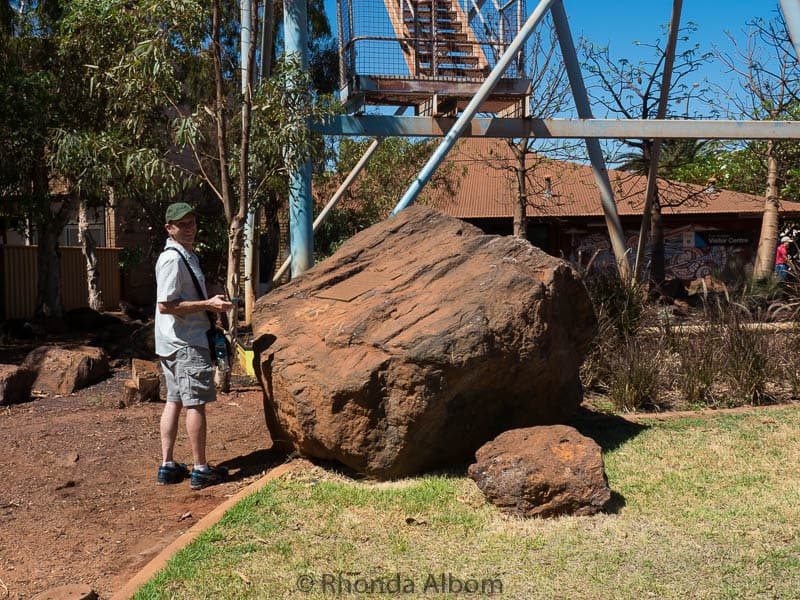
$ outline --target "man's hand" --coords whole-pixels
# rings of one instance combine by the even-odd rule
[[[157,303],[158,309],[161,314],[169,314],[179,316],[183,316],[199,312],[206,311],[217,313],[224,313],[233,308],[233,304],[225,299],[224,295],[218,294],[208,299],[195,301],[177,300],[169,302]]]
[[[217,313],[224,313],[228,311],[233,308],[233,304],[225,299],[224,295],[218,294],[208,299],[207,302],[208,310]]]

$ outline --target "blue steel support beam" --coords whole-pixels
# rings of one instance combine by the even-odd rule
[[[585,142],[589,156],[595,181],[600,193],[602,207],[611,243],[621,278],[626,282],[630,276],[630,265],[627,254],[622,226],[618,214],[599,140],[587,138]],[[593,117],[568,21],[562,1],[558,0],[551,8],[552,17],[579,118],[589,119]]]
[[[486,97],[490,94],[499,81],[506,68],[522,48],[525,42],[551,6],[557,0],[541,0],[513,41],[509,45],[488,76],[440,144],[403,196],[393,211],[392,216],[412,204],[424,186],[430,179],[438,166],[442,162],[457,140],[468,126]]]
[[[780,4],[789,33],[798,59],[800,59],[800,0],[780,0]]]
[[[314,233],[330,212],[349,188],[355,179],[367,164],[374,153],[378,149],[384,138],[378,136],[371,144],[337,190],[329,201],[314,221],[312,228]],[[291,257],[287,257],[282,265],[273,277],[273,283],[280,281],[291,262]]]
[[[299,166],[290,179],[290,209],[289,213],[290,233],[291,273],[294,278],[309,269],[313,264],[313,205],[311,191],[311,163],[307,162]],[[301,68],[308,69],[307,17],[307,0],[284,0],[284,25],[285,49],[287,56],[294,54],[299,57]]]
[[[480,117],[473,119],[462,133],[462,137],[515,138],[523,137],[577,139],[593,138],[602,139],[629,138],[649,139],[658,138],[695,139],[800,139],[800,121],[743,121],[721,120],[593,119],[540,119],[486,118]],[[449,117],[394,116],[384,115],[339,115],[324,123],[315,123],[311,127],[320,134],[343,136],[443,137],[453,126],[457,119]]]

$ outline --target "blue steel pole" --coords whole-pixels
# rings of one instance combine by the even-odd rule
[[[311,165],[309,161],[297,166],[297,170],[290,176],[289,203],[291,270],[292,278],[300,275],[313,265],[313,206],[311,192]],[[284,31],[286,56],[294,55],[300,59],[301,68],[307,71],[308,65],[307,19],[307,0],[284,0]]]
[[[798,59],[800,59],[800,0],[780,0],[781,9]]]
[[[557,0],[541,0],[536,8],[531,14],[523,27],[501,57],[475,95],[417,176],[392,212],[392,216],[411,205],[424,187],[428,182],[439,165],[465,130],[483,102],[487,98],[499,81],[507,67],[522,48],[527,39],[544,16],[549,8]]]
[[[599,140],[586,138],[586,143],[595,181],[601,195],[601,203],[611,242],[621,278],[626,282],[630,277],[630,266],[625,245],[623,229],[618,214]],[[562,1],[559,0],[553,4],[551,12],[578,114],[581,119],[589,119],[593,118],[588,96],[583,79],[568,20]]]

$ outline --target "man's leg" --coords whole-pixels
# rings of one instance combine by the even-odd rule
[[[162,450],[162,456],[164,464],[174,461],[173,453],[178,429],[179,418],[182,406],[180,402],[173,401],[169,401],[165,403],[160,422],[160,430]]]
[[[206,422],[205,405],[200,405],[187,407],[187,414],[186,421],[187,431],[192,448],[194,465],[206,465]]]
[[[157,483],[161,485],[179,483],[189,475],[185,464],[174,462],[173,452],[177,435],[179,418],[182,406],[180,402],[174,401],[167,401],[163,410],[160,422],[160,430],[163,461],[158,471]]]

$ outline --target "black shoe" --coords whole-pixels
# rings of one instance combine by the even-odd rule
[[[205,487],[223,482],[228,478],[228,469],[224,467],[209,467],[209,471],[201,471],[194,467],[191,473],[190,488],[194,490],[199,490]]]
[[[172,484],[176,484],[181,482],[190,475],[186,464],[180,463],[176,463],[172,466],[162,465],[158,471],[157,482],[159,485]]]

